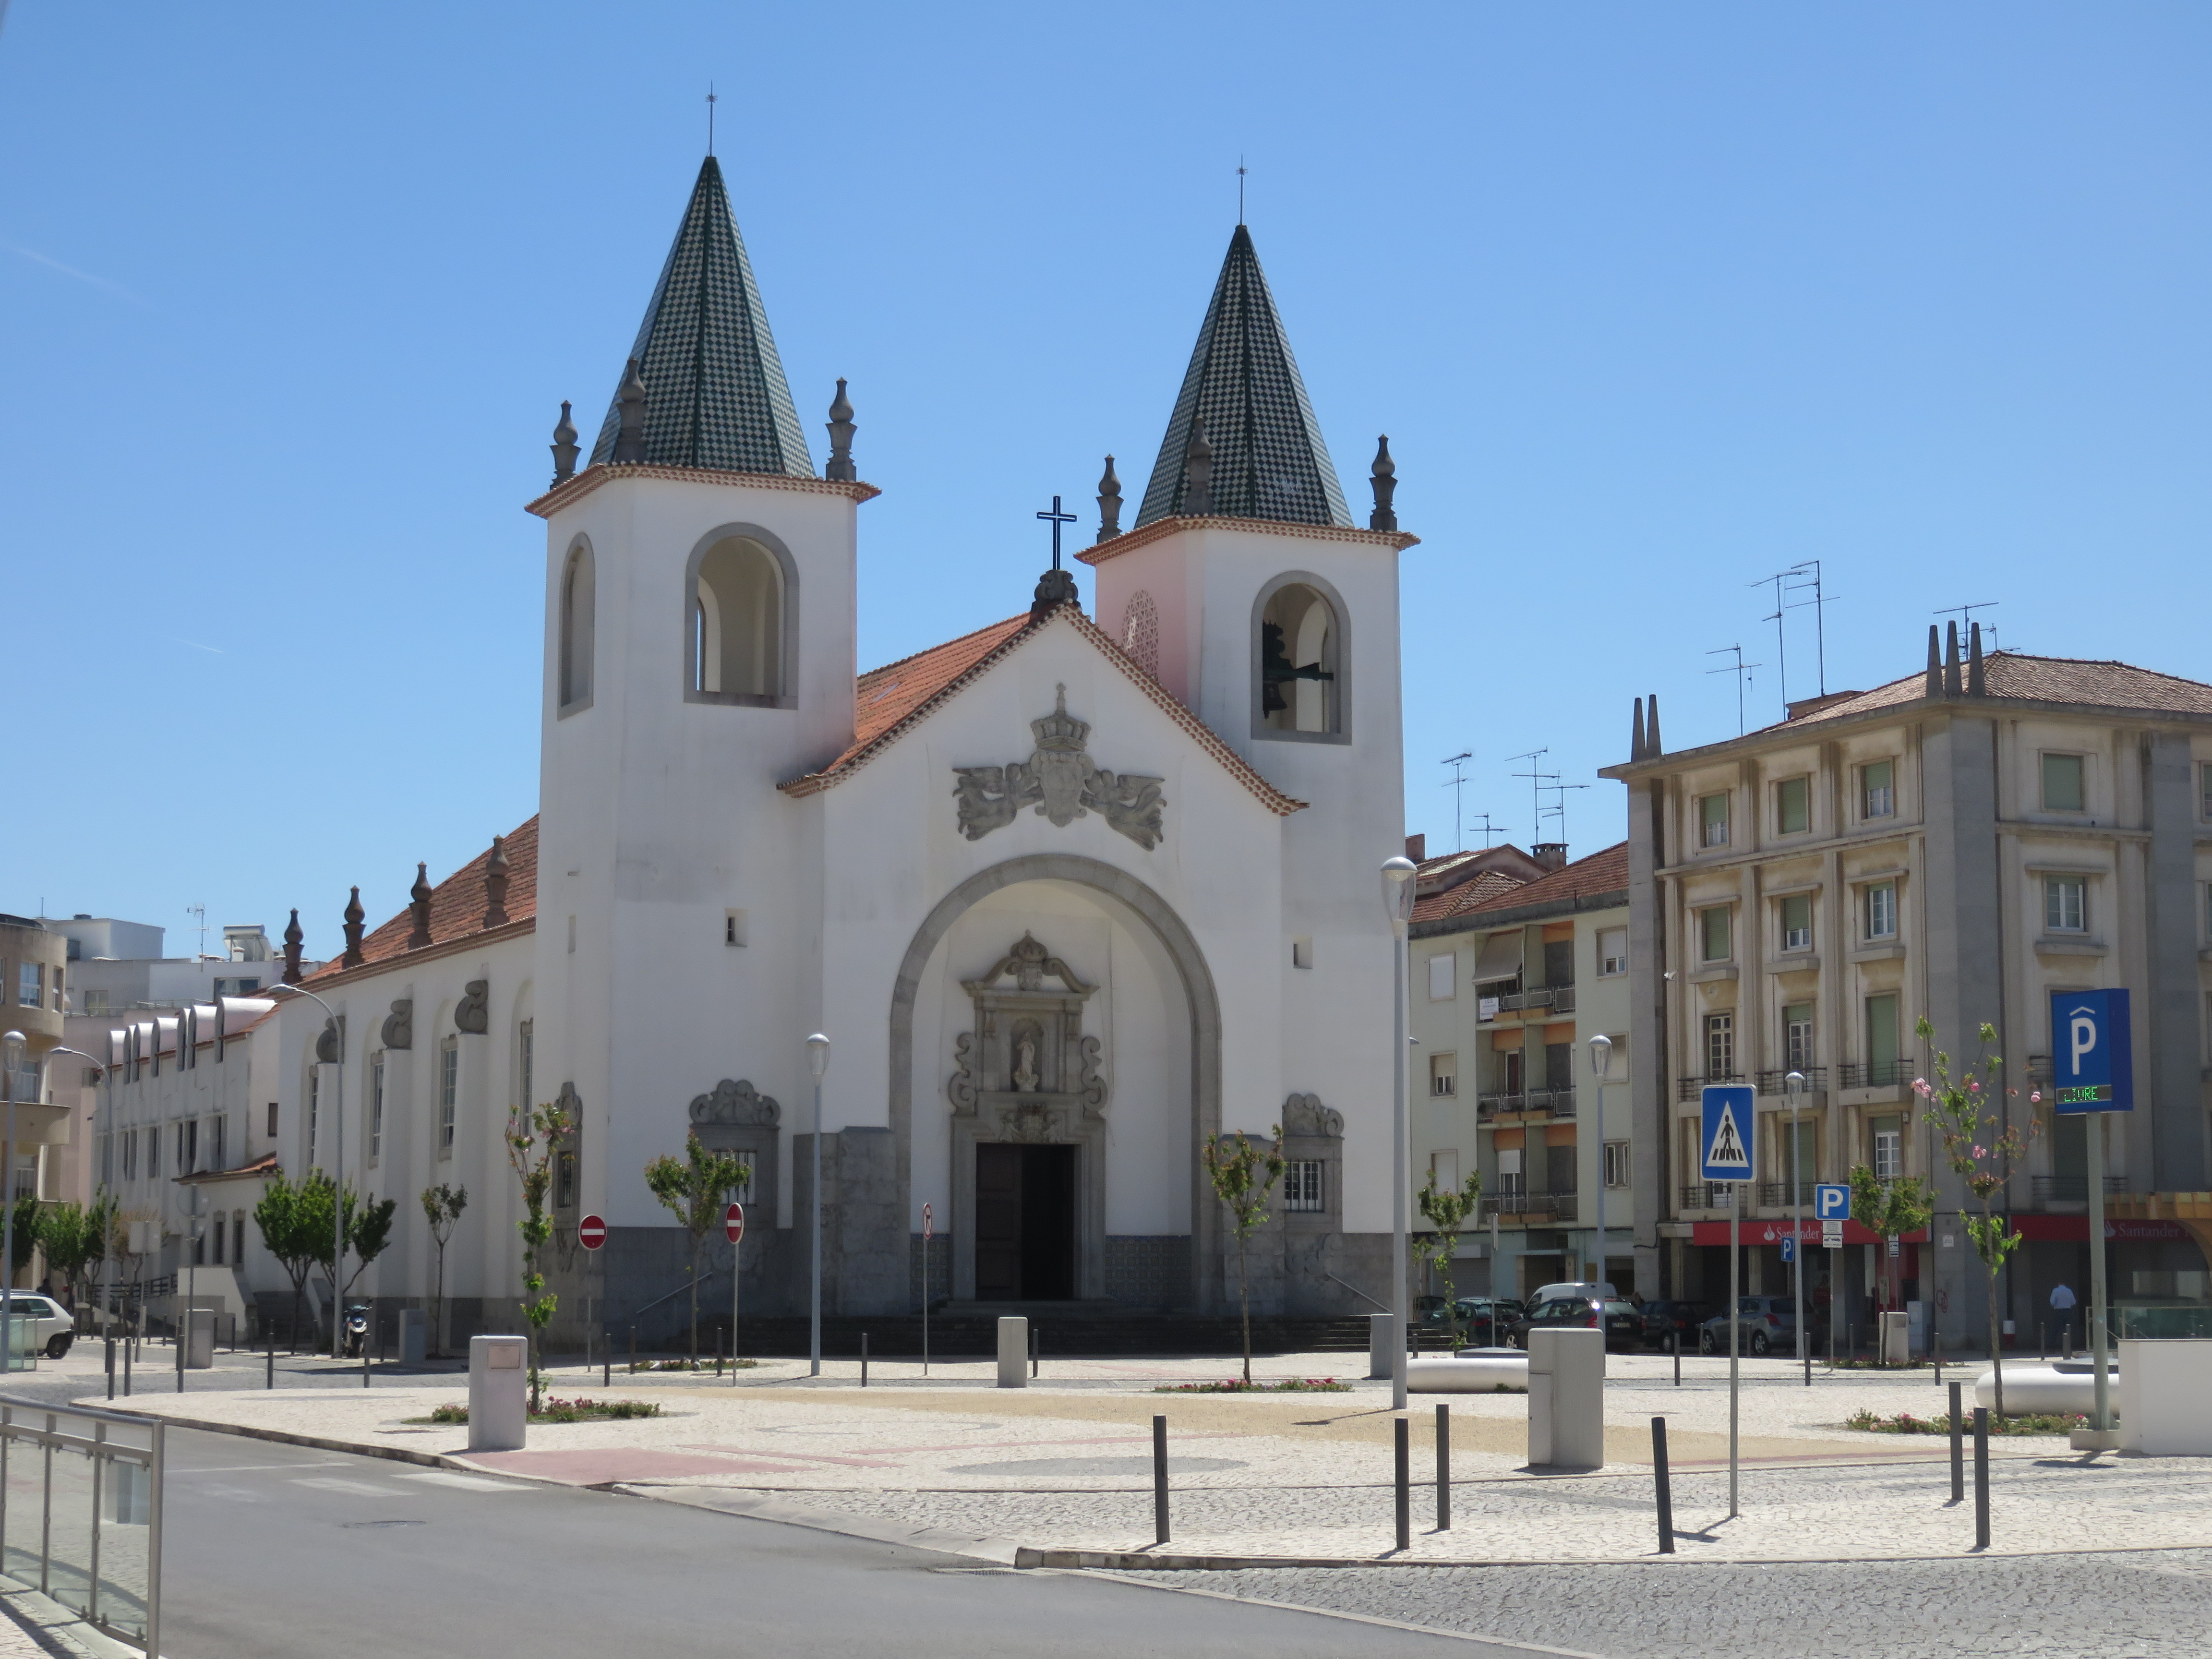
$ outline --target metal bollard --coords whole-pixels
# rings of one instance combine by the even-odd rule
[[[371,1346],[368,1333],[364,1333],[362,1357],[362,1385],[365,1389],[370,1386],[371,1365]]]
[[[1155,1415],[1152,1420],[1153,1439],[1153,1473],[1156,1544],[1164,1546],[1170,1540],[1170,1514],[1169,1510],[1167,1419],[1164,1415]]]
[[[1974,1411],[1976,1533],[1976,1548],[1986,1550],[1990,1545],[1990,1526],[1989,1480],[1988,1409],[1978,1406]]]
[[[1856,1324],[1846,1324],[1846,1357],[1850,1359],[1856,1360]]]
[[[126,1338],[124,1346],[124,1395],[128,1398],[131,1392],[132,1358],[131,1344]]]
[[[1394,1418],[1395,1548],[1401,1553],[1410,1547],[1410,1460],[1409,1421],[1405,1416]]]
[[[115,1344],[111,1328],[104,1338],[104,1364],[106,1383],[106,1397],[111,1401],[115,1397],[116,1382]]]
[[[274,1334],[272,1323],[267,1334],[267,1349],[265,1389],[274,1389]]]
[[[1658,1534],[1658,1549],[1661,1553],[1675,1553],[1672,1519],[1671,1486],[1668,1454],[1666,1419],[1655,1416],[1651,1420],[1651,1428]]]
[[[1679,1388],[1681,1384],[1680,1349],[1680,1334],[1679,1330],[1670,1334],[1670,1346],[1673,1360],[1673,1385]]]
[[[1041,1335],[1041,1326],[1033,1320],[1030,1325],[1030,1375],[1033,1379],[1038,1377]]]
[[[603,1364],[603,1388],[611,1386],[611,1330],[602,1332],[601,1349]]]
[[[1449,1406],[1440,1401],[1436,1407],[1436,1426],[1435,1430],[1437,1475],[1437,1530],[1443,1531],[1451,1530],[1451,1486]]]
[[[636,1370],[636,1343],[637,1336],[636,1328],[634,1324],[629,1330],[629,1362],[630,1372],[635,1375]]]
[[[860,1386],[864,1389],[868,1386],[869,1376],[869,1334],[863,1331],[860,1342]]]
[[[1954,1382],[1948,1384],[1948,1424],[1951,1475],[1951,1503],[1961,1503],[1964,1498],[1962,1383]]]

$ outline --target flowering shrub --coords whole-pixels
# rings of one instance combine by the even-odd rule
[[[1157,1393],[1183,1393],[1212,1394],[1259,1392],[1297,1393],[1350,1391],[1350,1386],[1331,1378],[1285,1379],[1272,1382],[1247,1381],[1238,1377],[1223,1381],[1158,1386],[1152,1390]]]
[[[1951,1431],[1948,1413],[1923,1417],[1907,1412],[1884,1418],[1863,1408],[1846,1420],[1846,1428],[1881,1433],[1948,1436]],[[1990,1432],[1996,1435],[2057,1436],[2087,1425],[2087,1417],[2073,1413],[2023,1413],[2002,1417],[1993,1413],[1989,1419]],[[1961,1426],[1971,1431],[1970,1420]]]

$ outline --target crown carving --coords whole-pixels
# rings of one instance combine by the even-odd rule
[[[1090,724],[1068,714],[1065,707],[1065,684],[1057,685],[1054,713],[1030,722],[1038,748],[1050,752],[1082,753],[1085,748]]]

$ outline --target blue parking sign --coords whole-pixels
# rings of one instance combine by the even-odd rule
[[[1786,1236],[1779,1241],[1780,1260],[1784,1265],[1796,1261],[1797,1240],[1793,1236]]]
[[[1752,1086],[1706,1085],[1702,1091],[1703,1121],[1701,1178],[1707,1182],[1747,1182],[1752,1179],[1754,1166],[1755,1092]]]
[[[2133,1109],[2131,1036],[2129,992],[2123,988],[2051,994],[2053,1109],[2062,1115],[2130,1111]]]
[[[1814,1218],[1824,1222],[1844,1220],[1850,1217],[1850,1191],[1847,1185],[1838,1183],[1821,1183],[1814,1186]]]

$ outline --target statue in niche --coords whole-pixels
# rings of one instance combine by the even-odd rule
[[[963,984],[974,1003],[975,1029],[956,1035],[953,1046],[954,1069],[945,1090],[957,1116],[981,1120],[981,1131],[992,1138],[1048,1142],[1064,1138],[1082,1121],[1100,1118],[1108,1096],[1100,1038],[1082,1031],[1083,1009],[1096,989],[1032,935],[1025,933],[983,975]]]
[[[974,841],[1012,823],[1021,808],[1030,806],[1059,829],[1097,811],[1114,830],[1150,851],[1163,839],[1164,804],[1161,777],[1115,773],[1096,767],[1085,749],[1090,726],[1066,713],[1064,684],[1057,686],[1054,713],[1030,722],[1036,746],[1027,761],[1006,765],[954,768],[957,821],[965,838]]]
[[[1014,1088],[1020,1092],[1028,1093],[1036,1091],[1041,1084],[1036,1066],[1040,1032],[1033,1022],[1024,1020],[1017,1028],[1014,1048],[1015,1066],[1012,1078]]]

